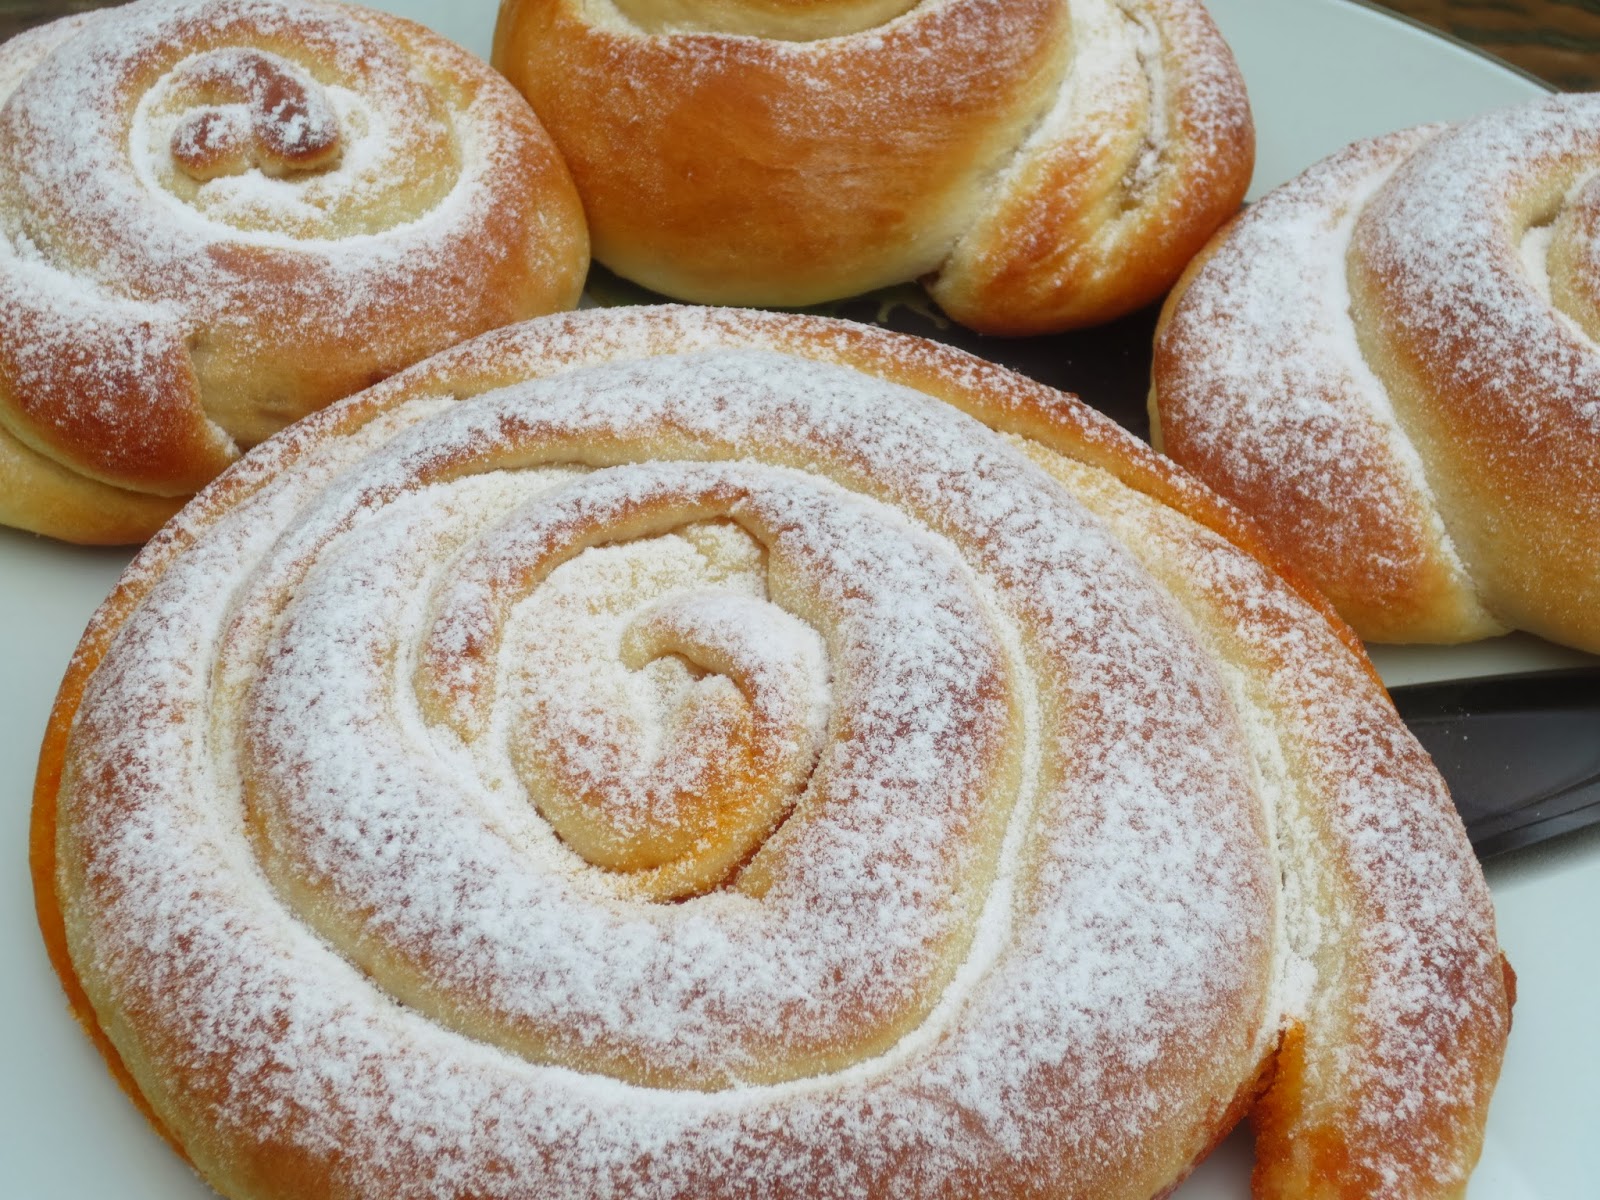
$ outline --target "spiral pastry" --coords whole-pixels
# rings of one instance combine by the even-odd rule
[[[456,342],[502,324],[575,304],[588,264],[582,211],[565,168],[527,105],[481,62],[417,25],[364,9],[294,0],[147,0],[121,9],[62,20],[0,46],[0,524],[96,543],[141,540],[247,448],[296,419]]]
[[[1457,1196],[1477,1154],[1510,1002],[1486,889],[1440,779],[1401,725],[1348,632],[1241,548],[1232,512],[1076,401],[954,351],[838,322],[732,312],[646,309],[572,314],[485,335],[302,423],[228,472],[145,550],[90,629],[63,688],[42,760],[33,849],[42,927],[79,1014],[136,1099],[219,1190],[232,1197],[1150,1197],[1164,1194],[1248,1109],[1260,1125],[1261,1196]]]
[[[1198,0],[575,0],[511,0],[502,5],[493,61],[530,100],[570,163],[589,217],[598,260],[620,274],[673,297],[719,304],[807,305],[925,276],[938,303],[957,321],[988,333],[1038,333],[1105,321],[1159,298],[1213,231],[1238,209],[1253,163],[1253,132],[1242,80],[1224,43]]]
[[[1261,520],[1276,550],[1321,585],[1364,638],[1387,641],[1460,641],[1520,628],[1591,651],[1600,649],[1600,247],[1600,97],[1564,95],[1448,128],[1423,127],[1352,145],[1265,198],[1208,249],[1170,301],[1157,340],[1152,415],[1165,450]]]

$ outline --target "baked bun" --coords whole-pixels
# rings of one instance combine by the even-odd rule
[[[1440,778],[1401,724],[1348,631],[1241,548],[1233,511],[1075,400],[944,347],[833,321],[711,310],[641,309],[568,314],[485,335],[301,423],[230,470],[147,546],[94,621],[68,672],[41,758],[33,860],[42,927],[77,1012],[130,1093],[227,1197],[1149,1197],[1164,1194],[1248,1109],[1260,1127],[1260,1196],[1457,1196],[1474,1161],[1507,1030],[1509,998],[1486,888]]]
[[[492,60],[531,101],[570,163],[589,217],[597,259],[619,274],[672,297],[717,304],[806,305],[926,276],[935,299],[958,322],[989,333],[1039,333],[1105,321],[1159,298],[1213,231],[1239,208],[1253,164],[1253,133],[1242,79],[1217,30],[1197,0],[832,0],[507,0],[502,6]]]
[[[1257,518],[1277,551],[1323,588],[1362,636],[1379,641],[1461,641],[1515,629],[1600,652],[1600,300],[1600,96],[1561,96],[1450,127],[1419,128],[1355,144],[1264,198],[1210,246],[1168,302],[1156,343],[1152,413],[1160,447]]]
[[[59,21],[0,45],[0,522],[80,542],[141,541],[242,451],[304,415],[487,328],[575,305],[587,270],[587,232],[569,175],[528,106],[488,66],[418,25],[366,9],[294,0],[153,0]]]

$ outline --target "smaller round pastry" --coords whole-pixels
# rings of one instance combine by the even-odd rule
[[[94,620],[68,670],[40,759],[31,855],[41,928],[75,1012],[130,1095],[219,1192],[238,1200],[1148,1200],[1165,1197],[1246,1113],[1257,1130],[1256,1195],[1264,1200],[1460,1197],[1479,1152],[1513,999],[1486,885],[1441,780],[1326,601],[1275,574],[1234,508],[1074,399],[942,346],[843,322],[704,307],[565,313],[482,335],[300,422],[225,472],[147,546]]]
[[[1207,246],[1169,298],[1156,338],[1150,417],[1158,446],[1253,515],[1278,553],[1322,588],[1362,637],[1375,641],[1456,643],[1520,628],[1585,650],[1600,651],[1600,175],[1600,95],[1555,97],[1451,127],[1426,126],[1351,145],[1264,198]]]
[[[920,278],[953,319],[985,333],[1036,334],[1106,321],[1159,298],[1215,229],[1238,210],[1253,166],[1254,136],[1244,86],[1228,47],[1196,0],[523,0],[502,6],[492,60],[530,100],[570,163],[590,221],[597,259],[619,274],[672,297],[706,303],[803,306]]]
[[[61,20],[0,46],[0,523],[79,542],[141,541],[244,450],[305,415],[444,348],[495,326],[575,305],[588,267],[587,231],[570,176],[530,108],[488,65],[416,24],[353,6],[297,0],[151,0]]]

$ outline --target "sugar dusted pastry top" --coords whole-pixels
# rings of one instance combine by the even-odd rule
[[[1561,95],[1449,128],[1426,127],[1351,146],[1267,197],[1214,242],[1172,296],[1157,340],[1153,410],[1164,449],[1257,517],[1278,551],[1322,586],[1363,636],[1383,640],[1458,641],[1519,628],[1580,647],[1600,650],[1600,317],[1594,232],[1600,204],[1600,98]]]
[[[937,0],[811,4],[733,0],[517,0],[502,6],[492,61],[529,97],[571,165],[591,223],[598,260],[630,279],[672,296],[702,302],[800,306],[920,278],[954,319],[987,333],[1036,333],[1101,322],[1159,298],[1215,228],[1238,209],[1253,162],[1253,133],[1242,79],[1211,20],[1196,0]]]
[[[565,169],[527,106],[481,62],[419,26],[366,9],[293,0],[151,0],[65,20],[7,41],[0,55],[0,521],[81,541],[140,540],[241,452],[300,416],[483,329],[576,303],[588,260],[583,216]]]
[[[1250,1108],[1261,1131],[1260,1195],[1456,1195],[1475,1159],[1509,1014],[1487,892],[1442,785],[1341,625],[1265,567],[1231,510],[1072,399],[948,349],[843,323],[727,311],[642,309],[571,314],[485,335],[301,423],[230,470],[146,548],[90,629],[64,685],[42,760],[33,845],[41,924],[76,1011],[130,1091],[216,1187],[230,1197],[1156,1196]]]

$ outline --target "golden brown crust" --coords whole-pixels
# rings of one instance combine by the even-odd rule
[[[63,987],[72,1014],[102,1056],[113,1079],[166,1142],[182,1157],[188,1157],[181,1143],[155,1113],[104,1030],[73,964],[57,890],[57,803],[68,737],[84,688],[119,621],[137,603],[137,595],[120,587],[98,610],[96,620],[75,653],[56,697],[40,750],[29,836],[29,863],[38,923],[49,959]]]
[[[760,6],[716,5],[682,25],[647,5],[594,0],[521,0],[502,6],[493,60],[532,102],[570,162],[592,224],[597,258],[622,275],[669,295],[704,302],[799,306],[933,274],[935,297],[961,322],[990,332],[1029,333],[1106,321],[1158,296],[1217,224],[1237,209],[1252,169],[1253,133],[1238,71],[1202,7],[1183,0],[1147,0],[1118,6],[1101,0],[927,0],[884,19],[874,6],[833,5],[792,28]]]
[[[872,38],[846,39],[825,55],[800,46],[702,33],[647,37],[625,25],[601,24],[571,0],[503,7],[494,58],[541,115],[566,155],[589,214],[597,258],[626,276],[668,294],[710,303],[807,304],[911,278],[934,269],[986,173],[994,171],[1040,105],[1049,80],[1059,68],[1065,11],[1051,0],[1022,0],[1007,16],[1007,38],[987,41],[987,52],[951,73],[909,73],[895,64],[924,56],[956,58],[971,39],[969,5],[945,5],[922,21],[898,24]],[[881,123],[890,113],[915,113],[900,129]]]
[[[1152,3],[1137,14],[1143,30],[1155,47],[1139,56],[1159,54],[1165,67],[1146,95],[1127,79],[1101,85],[1106,95],[1079,118],[1079,126],[1054,138],[1035,137],[1020,152],[1010,175],[942,268],[931,293],[955,319],[980,331],[1005,335],[1032,334],[1089,324],[1157,300],[1217,228],[1237,212],[1254,168],[1254,131],[1242,88],[1235,88],[1227,48],[1205,14],[1182,4]],[[1169,114],[1171,128],[1162,145],[1156,112]],[[1144,112],[1142,122],[1130,118],[1126,91]],[[1108,138],[1119,117],[1125,125]]]
[[[47,535],[86,543],[113,545],[139,541],[178,511],[184,499],[138,493],[87,480],[83,476],[34,451],[0,427],[0,523]]]
[[[1385,641],[1462,641],[1522,628],[1584,649],[1600,649],[1600,490],[1595,485],[1600,359],[1594,355],[1594,188],[1584,184],[1600,150],[1600,116],[1592,97],[1558,97],[1449,128],[1426,127],[1351,146],[1269,196],[1215,242],[1170,300],[1157,339],[1153,400],[1165,449],[1261,521],[1276,547],[1324,588],[1363,637]]]
[[[63,685],[41,758],[32,843],[32,866],[46,940],[78,1013],[126,1085],[130,1080],[211,1181],[229,1195],[254,1198],[336,1194],[390,1196],[413,1190],[451,1196],[590,1195],[603,1184],[620,1194],[710,1197],[747,1196],[738,1175],[724,1174],[726,1119],[749,1120],[735,1136],[759,1158],[761,1186],[791,1195],[882,1194],[912,1186],[918,1196],[1039,1195],[1149,1196],[1163,1194],[1250,1103],[1283,1019],[1305,1031],[1280,1058],[1263,1155],[1280,1164],[1311,1153],[1336,1186],[1353,1196],[1376,1169],[1405,1181],[1392,1195],[1447,1196],[1473,1161],[1504,1037],[1509,997],[1482,882],[1438,779],[1404,731],[1347,633],[1230,543],[1229,533],[1248,530],[1235,513],[1125,434],[1066,398],[952,350],[839,323],[754,314],[668,309],[574,314],[484,336],[304,422],[220,478],[144,552],[92,624]],[[885,1059],[881,1032],[868,1041],[868,1060],[848,1067],[850,1051],[832,1042],[812,1065],[826,1076],[754,1088],[732,1119],[706,1062],[617,1058],[605,1039],[651,1038],[651,1020],[631,1032],[602,1019],[603,1037],[583,1037],[570,1062],[556,1043],[535,1043],[488,1020],[471,988],[434,1008],[436,981],[411,975],[414,966],[449,975],[453,956],[428,941],[383,942],[360,900],[349,910],[342,887],[384,883],[347,876],[338,888],[298,865],[301,850],[330,826],[313,812],[292,819],[327,755],[274,717],[263,724],[240,720],[249,831],[237,852],[254,855],[277,887],[265,909],[255,882],[236,887],[185,873],[212,853],[204,848],[158,870],[137,830],[193,783],[182,752],[150,754],[169,732],[186,747],[197,715],[179,695],[195,685],[227,693],[204,701],[204,720],[234,726],[223,700],[263,713],[278,712],[271,688],[313,684],[337,674],[316,639],[297,647],[294,631],[342,592],[324,587],[364,559],[359,533],[326,558],[313,548],[323,536],[300,526],[300,552],[249,568],[267,588],[265,608],[240,595],[218,649],[200,654],[183,649],[177,674],[155,667],[166,642],[219,615],[199,601],[177,628],[160,620],[160,602],[187,575],[203,580],[207,553],[233,562],[236,539],[266,532],[253,517],[302,488],[362,515],[360,526],[375,530],[404,504],[423,504],[414,533],[432,539],[450,521],[483,522],[482,503],[542,462],[576,478],[571,496],[625,515],[615,529],[618,549],[657,536],[652,521],[704,526],[704,502],[724,503],[765,469],[787,505],[817,487],[865,492],[847,510],[863,516],[896,498],[911,519],[950,540],[995,580],[995,610],[1013,614],[1031,685],[1007,654],[968,681],[962,742],[989,746],[977,755],[996,769],[982,789],[975,862],[1004,862],[1005,887],[1033,899],[1014,911],[1030,950],[1021,959],[1005,948],[983,972],[954,983],[935,969],[935,986],[965,989],[957,1015],[931,1016],[914,1004],[908,1036],[925,1042],[906,1062],[931,1062],[935,1083],[903,1082],[894,1035]],[[1141,999],[1135,1038],[1160,1028],[1177,1051],[1134,1066],[1109,1045],[1090,1052],[1070,1037],[1059,1051],[1042,1046],[1066,1035],[1053,1017],[1025,1041],[984,1031],[1000,1014],[1026,1012],[1057,993],[1006,992],[1019,978],[1033,981],[1061,926],[1033,927],[1035,898],[1060,922],[1088,909],[1096,922],[1127,921],[1120,934],[1165,933],[1198,915],[1229,930],[1226,952],[1199,957],[1158,937],[1137,962],[1116,963],[1117,979],[1135,979],[1174,948],[1186,971],[1182,995],[1204,993],[1220,1002],[1191,1011],[1183,1000]],[[419,688],[423,727],[449,727],[457,701],[480,698],[470,664],[499,643],[472,608],[486,597],[492,614],[524,585],[499,566],[529,567],[532,540],[444,534],[458,568],[427,607],[433,634],[420,640],[419,654],[440,687]],[[747,534],[773,539],[759,568],[790,612],[828,630],[831,606],[868,592],[915,558],[920,535],[849,579],[841,600],[807,600],[802,562],[739,500],[732,512]],[[1126,875],[1126,848],[1111,837],[1105,858],[1094,847],[1134,800],[1138,826],[1162,832],[1163,866],[1151,886],[1181,874],[1184,899],[1152,927],[1123,903],[1147,883]],[[803,802],[725,889],[742,905],[782,905],[798,881],[782,857],[829,819]],[[1058,536],[1034,522],[1036,502],[1084,532],[1043,569],[1074,581],[1064,596],[1011,579],[1029,559],[1011,557],[1018,539]],[[901,448],[913,429],[930,444],[983,460],[923,495],[923,471],[868,465],[881,450]],[[306,1064],[329,1062],[322,1051],[357,1052],[334,1068],[345,1082],[325,1102],[306,1106],[319,1077],[287,1084],[272,1055],[258,1057],[263,1036]],[[676,1099],[700,1116],[640,1156],[631,1138],[660,1139],[662,1113],[616,1079],[688,1082]],[[319,490],[360,442],[381,458],[391,440],[412,447],[352,493]],[[1092,1075],[1110,1079],[1114,1095],[1140,1111],[1139,1138],[1096,1126],[1107,1102],[1071,1103]],[[1003,851],[993,821],[1024,777],[1046,798],[1029,810],[1034,831]],[[1130,754],[1172,800],[1171,808],[1108,776],[1076,802],[1074,789]],[[767,418],[765,394],[823,417],[813,437],[795,435]],[[1093,893],[1093,904],[1054,908],[1061,885],[1105,868],[1117,882]],[[953,1119],[952,1140],[919,1141],[933,1125],[902,1121],[880,1128],[870,1116],[880,1102],[891,1115],[915,1104],[934,1125]],[[356,647],[354,671],[365,678],[364,619],[349,620],[337,600],[326,615],[337,624],[336,642]],[[225,795],[197,796],[194,820],[232,844]],[[1180,853],[1163,841],[1168,825],[1217,819],[1216,834]],[[651,925],[698,912],[710,923],[720,909],[648,908],[649,903],[609,889],[607,905],[643,904]],[[1032,1063],[1018,1082],[1019,1113],[987,1091],[992,1074]],[[740,668],[713,660],[716,640],[676,643],[670,628],[650,626],[716,674]],[[391,1068],[366,1065],[377,1043],[398,1037],[418,1059]],[[1020,456],[984,430],[899,388],[947,399],[1002,432]],[[1050,735],[1025,752],[1009,740],[1028,722],[1022,705],[1035,703]],[[465,1062],[440,1070],[430,1056],[459,1037],[470,1032],[473,1048]],[[785,1077],[779,1050],[804,1043],[805,1024],[781,1047],[742,1068]],[[558,502],[515,509],[506,530],[569,511]],[[987,493],[977,481],[1005,476],[1035,499],[1018,509],[1007,493]],[[964,1131],[976,1131],[976,1144],[1024,1146],[995,1159],[967,1157]],[[615,890],[620,863],[582,867],[589,885]],[[568,1113],[598,1137],[543,1140]],[[260,661],[246,650],[282,620],[280,650]],[[313,976],[303,984],[276,974],[284,954],[306,960]],[[304,934],[301,919],[325,937],[356,932],[337,957]],[[785,1127],[748,1114],[770,1104],[795,1110],[799,1123]],[[204,1020],[211,1037],[198,1053],[184,1049],[183,1026]],[[707,531],[706,562],[745,534]],[[935,736],[896,769],[954,750]],[[410,902],[426,907],[433,893],[425,872],[407,885]],[[428,484],[424,496],[393,487],[396,466]],[[589,437],[570,439],[559,431],[561,419],[597,422]],[[879,1098],[858,1107],[849,1098],[863,1070]],[[1086,941],[1076,954],[1115,954],[1122,937]],[[428,1128],[423,1139],[390,1124],[417,1110]],[[136,916],[158,894],[175,907],[158,921]],[[561,594],[541,593],[541,621],[556,621]],[[849,541],[832,547],[801,531],[799,544],[849,556]],[[412,749],[382,763],[383,778],[399,778]],[[209,685],[190,668],[211,653],[219,654]],[[282,570],[291,585],[281,612],[270,579]],[[603,1010],[629,991],[626,974],[612,979]],[[935,792],[923,792],[919,821],[943,811]],[[679,479],[712,481],[712,491],[673,492]],[[465,506],[443,499],[458,484],[477,491]],[[883,421],[883,406],[908,405],[906,423]],[[1058,983],[1068,997],[1092,983],[1069,974]],[[835,669],[850,678],[850,649],[835,646]],[[1083,854],[1058,881],[1053,856]],[[697,956],[716,953],[704,925],[696,935]],[[1038,1119],[1036,1135],[1011,1144],[1004,1137]],[[1195,1106],[1169,1109],[1165,1097],[1195,1092]],[[449,735],[457,746],[476,737],[470,720]],[[381,1002],[374,1015],[351,1019],[372,992]],[[1260,1196],[1320,1195],[1271,1184]],[[838,682],[835,703],[850,714],[851,687]],[[267,972],[236,992],[244,965]],[[1123,706],[1144,690],[1152,706],[1135,713]],[[119,697],[154,706],[148,714],[132,716]],[[267,996],[265,1008],[236,1007],[239,996]],[[351,793],[339,807],[353,819],[363,798]],[[1196,899],[1216,889],[1228,900],[1218,909]],[[325,996],[320,979],[330,974],[347,982]],[[966,890],[992,883],[961,884],[958,909],[975,902]],[[1069,732],[1088,735],[1072,749],[1055,746]],[[917,642],[899,622],[891,646]],[[959,1069],[959,1085],[938,1075],[941,1062]],[[414,569],[384,552],[383,571]],[[293,728],[315,718],[315,707],[296,710]],[[913,854],[898,869],[922,871],[928,862]],[[252,949],[264,934],[275,948],[262,959]],[[956,1086],[965,1098],[956,1111],[944,1107]],[[822,1128],[826,1154],[803,1132]],[[1311,910],[1348,916],[1345,922],[1312,918]],[[1155,635],[1155,650],[1144,650],[1135,632]],[[1080,823],[1072,814],[1077,803],[1097,816]],[[129,877],[111,873],[118,861],[138,869]],[[293,663],[302,652],[315,667],[305,674]],[[665,373],[664,394],[649,382],[653,371]],[[822,483],[798,482],[806,463]],[[825,403],[813,397],[818,386],[836,390]],[[574,1072],[594,1072],[568,1094]],[[1298,883],[1275,896],[1281,874]],[[1088,1020],[1088,1009],[1073,1008],[1072,1023]],[[435,1090],[455,1089],[437,1110]],[[927,649],[939,662],[943,633]],[[1127,992],[1119,983],[1110,1022]],[[632,465],[639,455],[659,461],[648,468]],[[1175,693],[1184,699],[1176,705],[1152,702]],[[874,737],[870,721],[862,721],[859,738]],[[557,527],[586,536],[562,516]],[[648,415],[664,403],[667,421]],[[455,638],[452,612],[465,617]],[[382,720],[376,707],[359,724]],[[835,760],[819,777],[844,770]],[[739,572],[737,545],[728,569]],[[228,935],[209,950],[218,928]],[[850,1004],[874,1008],[858,994]],[[388,1089],[403,1086],[403,1104]],[[719,414],[709,421],[702,399]]]
[[[76,541],[133,541],[149,535],[172,508],[157,498],[190,495],[251,445],[305,414],[482,329],[575,304],[588,261],[583,215],[566,170],[526,104],[474,58],[411,22],[334,4],[285,3],[281,8],[200,1],[175,7],[138,5],[57,24],[9,42],[0,58],[0,79],[10,94],[0,132],[0,432],[51,465],[47,487],[8,494],[7,522]],[[75,500],[61,496],[69,473],[84,480]],[[80,114],[83,128],[67,129],[64,113]]]

